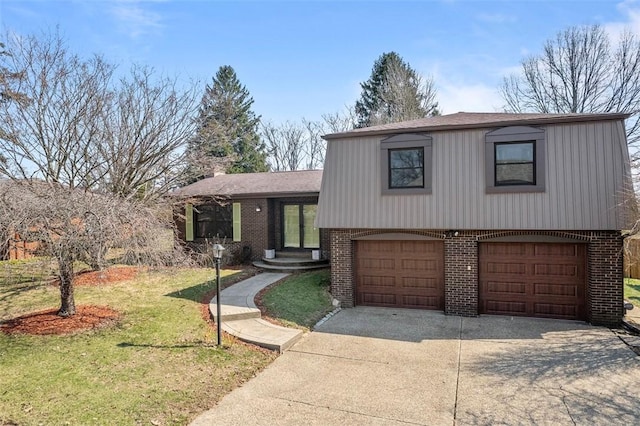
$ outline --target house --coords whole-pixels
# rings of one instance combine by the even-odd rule
[[[264,251],[274,249],[280,252],[297,253],[310,253],[314,249],[324,251],[328,250],[328,233],[314,226],[322,174],[321,170],[301,171],[234,174],[221,174],[201,180],[175,191],[174,195],[185,199],[184,207],[176,218],[179,237],[188,244],[197,247],[208,241],[221,241],[236,262],[259,259],[264,256]]]
[[[623,230],[628,226],[629,210],[626,206],[632,188],[623,114],[521,114],[464,112],[325,135],[328,143],[316,222],[317,227],[330,230],[332,294],[345,307],[360,305],[443,310],[445,314],[472,316],[483,314],[513,315],[582,320],[597,324],[618,324],[623,316]]]
[[[21,238],[19,234],[8,229],[6,224],[0,226],[0,261],[7,260],[16,260],[27,259],[35,257],[40,253],[42,247],[40,242],[32,241],[26,241]],[[9,189],[14,187],[14,183],[8,179],[0,177],[0,194],[6,195],[9,191]]]

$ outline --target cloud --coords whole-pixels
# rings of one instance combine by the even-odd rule
[[[497,88],[482,83],[470,84],[457,84],[452,81],[440,81],[437,85],[438,91],[439,109],[443,114],[447,114],[459,112],[499,112],[503,110],[502,106],[504,103],[499,94]]]
[[[603,25],[604,29],[612,40],[618,40],[621,34],[626,30],[629,30],[640,37],[640,3],[636,0],[625,0],[615,6],[623,16],[625,18],[621,21],[607,23]]]
[[[122,0],[115,3],[111,8],[111,13],[117,21],[118,26],[120,30],[132,38],[137,38],[144,35],[151,34],[157,34],[163,29],[162,19],[161,15],[148,9],[143,8],[141,2],[133,0]]]

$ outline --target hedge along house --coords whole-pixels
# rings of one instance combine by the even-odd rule
[[[184,209],[176,217],[179,238],[196,248],[208,241],[220,241],[228,251],[232,261],[238,262],[262,258],[266,249],[274,249],[280,252],[303,254],[315,249],[328,250],[328,233],[318,229],[314,224],[322,175],[322,170],[305,171],[229,174],[222,174],[201,180],[175,191],[174,195],[185,199]]]
[[[583,320],[599,324],[617,324],[623,316],[623,231],[629,220],[625,201],[631,190],[630,168],[623,114],[558,114],[459,113],[326,135],[328,143],[316,226],[330,229],[332,293],[346,307],[364,305],[443,310],[447,314],[470,316],[481,314],[513,315]]]

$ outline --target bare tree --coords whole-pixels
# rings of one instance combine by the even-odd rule
[[[362,92],[354,107],[357,120],[357,127],[365,127],[373,125],[416,119],[439,114],[436,100],[437,94],[432,78],[424,78],[407,63],[395,52],[388,52],[381,55],[374,63],[371,75],[367,81],[361,83]]]
[[[310,170],[323,168],[326,149],[326,144],[322,136],[328,133],[334,133],[352,130],[356,123],[355,112],[353,108],[346,108],[343,112],[322,115],[322,119],[317,121],[308,120],[304,118],[299,122],[289,122],[279,125],[267,122],[261,126],[261,135],[266,144],[269,155],[268,159],[273,171],[298,170],[302,168]]]
[[[425,78],[414,70],[402,63],[394,61],[390,61],[387,67],[385,78],[379,91],[380,103],[378,108],[371,111],[370,125],[375,125],[417,119],[439,114],[437,107],[437,91],[432,78]]]
[[[99,176],[104,176],[99,180],[105,191],[124,197],[137,197],[152,198],[165,193],[170,188],[176,185],[181,173],[184,162],[183,149],[196,131],[196,123],[194,119],[198,104],[194,87],[178,91],[176,79],[156,77],[151,69],[144,67],[134,67],[130,75],[122,78],[110,97],[110,102],[105,113],[105,136],[102,143],[97,146],[101,164]]]
[[[108,86],[115,67],[96,56],[86,61],[67,52],[63,42],[56,34],[41,38],[27,37],[18,39],[12,38],[7,46],[8,53],[0,57],[2,69],[13,70],[13,78],[4,79],[1,92],[15,94],[0,104],[0,151],[5,160],[0,164],[0,175],[29,179],[36,177],[49,182],[59,182],[71,187],[93,187],[102,176],[98,173],[98,153],[96,148],[103,141],[103,117],[105,102],[110,96]]]
[[[324,163],[324,157],[326,149],[325,142],[322,138],[324,131],[323,124],[322,122],[310,121],[303,118],[302,123],[305,133],[304,147],[303,149],[306,161],[306,169],[311,170],[322,168]]]
[[[98,247],[123,247],[125,258],[153,263],[166,263],[170,258],[176,262],[182,258],[180,252],[172,250],[172,243],[167,241],[168,221],[154,207],[137,200],[128,200],[111,195],[98,194],[57,184],[38,181],[19,180],[0,182],[0,226],[11,231],[9,237],[19,236],[22,241],[37,241],[39,246],[38,250],[53,257],[57,261],[61,303],[58,315],[69,316],[75,314],[75,304],[73,280],[76,262],[86,260],[89,252]]]
[[[130,79],[125,78],[114,86],[112,78],[115,67],[97,55],[86,60],[68,52],[58,33],[39,37],[8,38],[5,55],[0,55],[0,93],[6,94],[0,104],[0,178],[5,177],[0,204],[0,225],[12,235],[19,235],[21,239],[38,242],[42,250],[57,260],[61,295],[60,315],[66,316],[75,314],[72,281],[75,261],[84,260],[96,267],[102,266],[107,249],[117,246],[136,252],[133,258],[160,261],[158,235],[166,235],[171,215],[162,215],[154,202],[168,188],[175,177],[173,167],[179,160],[180,152],[190,130],[193,99],[191,92],[181,93],[165,78],[152,83],[151,73],[145,69],[135,69]]]
[[[522,62],[522,73],[505,78],[501,90],[508,111],[518,112],[569,113],[622,112],[634,115],[627,122],[627,136],[630,145],[637,145],[640,141],[640,124],[638,120],[640,109],[640,39],[630,31],[624,32],[613,48],[603,28],[597,25],[587,26],[571,27],[558,33],[555,38],[547,41],[541,54],[532,56]]]
[[[322,127],[326,133],[336,133],[349,131],[356,128],[357,122],[355,107],[346,106],[342,112],[338,112],[325,114],[322,115]]]
[[[303,163],[304,152],[303,149],[305,144],[304,137],[305,130],[300,124],[287,121],[283,125],[277,126],[268,122],[262,124],[262,135],[267,147],[272,170],[276,171],[299,170]]]

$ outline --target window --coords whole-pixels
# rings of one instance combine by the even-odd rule
[[[232,204],[229,203],[224,205],[216,204],[200,205],[193,208],[194,216],[195,238],[233,238],[233,223]]]
[[[383,139],[380,144],[381,160],[381,182],[383,195],[398,194],[426,194],[431,193],[432,138],[428,136],[419,134],[402,134]]]
[[[494,144],[495,150],[495,185],[535,185],[535,141],[528,142],[506,143],[498,143]]]
[[[513,126],[498,129],[486,134],[485,141],[485,167],[486,193],[539,192],[545,192],[545,135],[544,130],[522,126]]]
[[[424,148],[407,148],[405,149],[389,149],[388,153],[389,161],[389,188],[424,188]]]

